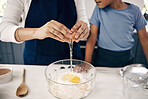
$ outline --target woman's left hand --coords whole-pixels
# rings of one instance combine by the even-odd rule
[[[89,31],[88,24],[82,21],[77,22],[72,28],[71,31],[74,32],[76,31],[75,38],[76,38],[76,42],[79,42],[80,40],[85,39],[89,36]]]

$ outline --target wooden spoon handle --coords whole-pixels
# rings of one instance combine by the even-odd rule
[[[22,82],[26,81],[25,80],[25,67],[23,70],[22,78]]]

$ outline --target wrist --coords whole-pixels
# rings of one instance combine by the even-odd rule
[[[89,59],[85,58],[85,61],[89,63],[91,63],[91,59]]]
[[[33,28],[31,33],[32,39],[38,39],[37,34],[38,28]]]

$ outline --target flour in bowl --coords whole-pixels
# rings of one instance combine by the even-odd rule
[[[55,81],[59,83],[51,82],[50,81],[49,89],[52,95],[53,94],[54,96],[61,97],[63,98],[61,99],[76,99],[84,97],[88,95],[92,90],[92,83],[91,81],[87,82],[86,81],[86,80],[83,76],[83,75],[79,73],[69,72],[64,72],[66,73],[61,73],[61,74],[57,76]],[[86,83],[84,83],[85,81]]]

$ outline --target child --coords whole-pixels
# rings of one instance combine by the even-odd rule
[[[133,57],[131,54],[131,49],[134,45],[134,40],[133,36],[134,34],[133,30],[135,29],[137,30],[142,47],[148,62],[148,35],[146,31],[145,27],[147,23],[142,14],[141,13],[140,9],[136,6],[132,4],[128,3],[122,2],[122,0],[95,0],[95,1],[97,5],[94,10],[94,11],[90,20],[91,26],[90,35],[87,41],[86,46],[85,57],[85,61],[90,62],[91,62],[93,52],[96,41],[98,46],[97,51],[97,56],[96,54],[97,59],[96,64],[98,66],[105,66],[118,67],[127,65],[133,63]]]

